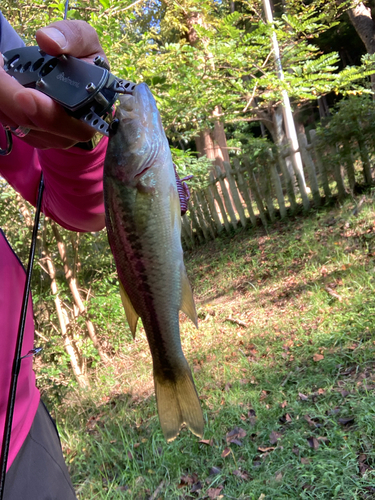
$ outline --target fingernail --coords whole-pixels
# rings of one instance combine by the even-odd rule
[[[52,27],[49,27],[45,28],[41,28],[40,31],[41,31],[48,37],[59,45],[61,49],[65,48],[67,41],[63,33],[57,29]]]

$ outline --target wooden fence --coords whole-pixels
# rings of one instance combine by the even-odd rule
[[[266,161],[260,162],[251,161],[247,158],[233,159],[231,164],[224,162],[225,173],[217,165],[210,174],[210,183],[205,189],[192,191],[188,213],[182,217],[182,240],[185,247],[190,248],[215,238],[219,234],[224,231],[230,234],[239,226],[255,225],[260,222],[265,227],[279,218],[283,219],[294,213],[301,207],[307,211],[311,206],[318,207],[334,196],[341,199],[353,190],[363,174],[364,185],[372,185],[372,168],[369,149],[365,141],[355,140],[355,148],[348,143],[338,144],[323,153],[319,150],[316,130],[310,130],[310,144],[304,134],[299,134],[299,150],[303,164],[302,172],[298,170],[298,166],[291,161],[291,147],[289,143],[275,155],[269,149]]]

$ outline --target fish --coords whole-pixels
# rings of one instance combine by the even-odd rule
[[[173,441],[185,425],[196,436],[202,437],[204,424],[203,414],[191,370],[182,350],[179,323],[179,310],[183,311],[197,327],[197,315],[193,295],[184,264],[181,240],[181,211],[171,153],[154,97],[146,84],[142,83],[135,87],[133,94],[121,96],[113,121],[109,128],[109,138],[103,172],[104,197],[107,235],[119,278],[121,297],[129,327],[134,338],[139,317],[142,321],[152,356],[155,393],[160,424],[167,443]]]

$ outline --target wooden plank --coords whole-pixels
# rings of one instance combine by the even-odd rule
[[[298,166],[295,160],[295,156],[293,153],[293,151],[290,140],[288,140],[289,146],[289,155],[292,163],[295,176],[296,176],[297,182],[302,200],[302,203],[305,211],[309,210],[310,206],[310,204],[306,189],[305,181],[304,176],[304,172],[299,170]]]
[[[346,191],[344,182],[341,171],[341,163],[339,160],[335,160],[334,163],[334,167],[333,171],[336,184],[338,192],[338,197],[341,201],[346,195]],[[339,147],[336,143],[336,151],[339,153]],[[339,154],[336,156],[340,157],[340,155]]]
[[[278,152],[277,157],[284,183],[285,189],[287,193],[289,201],[290,207],[292,214],[296,210],[297,206],[295,195],[294,187],[295,181],[294,177],[292,177],[289,171],[287,166],[285,157],[284,157],[280,148],[278,148]]]
[[[217,232],[220,233],[223,229],[223,225],[220,220],[219,216],[217,212],[214,198],[211,190],[209,186],[204,190],[204,191],[206,199],[207,200],[210,211],[211,216],[216,226]]]
[[[205,241],[204,237],[203,237],[201,228],[199,223],[197,217],[194,204],[192,203],[192,199],[190,199],[189,206],[189,211],[190,217],[192,224],[193,230],[195,230],[195,233],[200,243],[204,243]]]
[[[194,204],[195,211],[198,221],[200,227],[202,231],[204,237],[206,241],[207,241],[211,240],[209,230],[205,221],[201,208],[197,195],[198,194],[194,191],[192,194],[192,200]]]
[[[208,208],[208,203],[202,190],[197,190],[196,193],[197,198],[206,224],[209,232],[212,239],[215,239],[216,235],[216,232],[214,224],[209,211]]]
[[[308,172],[308,176],[310,187],[312,193],[315,206],[318,207],[321,205],[321,200],[318,182],[316,174],[315,166],[308,150],[306,149],[308,148],[307,139],[305,134],[300,133],[298,136],[298,140],[301,154],[304,165]]]
[[[225,209],[221,196],[217,188],[216,184],[217,180],[214,175],[213,172],[210,172],[210,179],[211,183],[209,187],[211,191],[214,198],[218,205],[220,210],[224,225],[226,231],[229,233],[231,232],[231,228]]]
[[[181,217],[181,234],[185,243],[188,248],[193,248],[194,246],[194,239],[193,234],[191,230],[190,222],[186,214],[185,215]]]
[[[243,157],[243,165],[248,169],[250,187],[253,195],[255,199],[256,204],[258,208],[261,220],[265,228],[267,228],[267,221],[260,192],[257,183],[253,170],[253,167],[247,157]]]
[[[229,162],[224,161],[223,163],[230,190],[232,197],[233,202],[238,213],[240,218],[240,221],[243,227],[246,227],[247,222],[244,210],[238,193],[238,189],[233,174],[232,176],[232,171],[231,166]]]
[[[282,219],[286,217],[287,213],[285,205],[285,201],[282,187],[281,180],[279,174],[277,170],[276,162],[274,158],[272,150],[270,148],[269,152],[270,162],[270,167],[271,175],[275,189],[279,207],[280,215]]]
[[[319,151],[318,144],[318,139],[316,134],[316,130],[310,130],[310,136],[313,146],[315,159],[322,185],[326,198],[332,197],[332,193],[329,184],[327,170],[325,161],[323,161]]]
[[[233,162],[236,168],[237,177],[236,182],[237,180],[237,185],[243,199],[244,199],[247,209],[249,213],[250,220],[253,225],[256,226],[256,217],[253,210],[251,198],[249,194],[248,185],[244,178],[242,174],[242,169],[239,162],[238,158],[233,158]]]
[[[352,156],[351,152],[350,143],[345,141],[342,145],[341,154],[346,167],[350,190],[353,193],[355,186],[356,181],[355,180],[355,173]]]
[[[370,161],[367,147],[363,137],[357,137],[363,169],[363,173],[365,184],[369,185],[373,184],[372,183],[371,164]]]
[[[235,230],[237,226],[237,221],[233,207],[230,198],[226,185],[224,181],[224,175],[221,171],[219,166],[215,166],[216,174],[216,176],[219,180],[221,190],[223,197],[226,210],[230,218],[232,226],[233,226]]]
[[[270,219],[272,223],[275,222],[275,210],[273,205],[272,192],[272,187],[271,174],[269,166],[269,162],[264,163],[260,166],[263,167],[263,175],[260,176],[262,180],[261,183],[263,193],[263,197],[265,201]]]

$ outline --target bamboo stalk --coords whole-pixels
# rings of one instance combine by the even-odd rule
[[[297,206],[295,195],[294,187],[295,179],[291,175],[287,167],[286,161],[284,157],[281,152],[280,148],[278,148],[278,153],[277,155],[278,161],[282,174],[286,191],[288,196],[290,207],[292,214],[296,210]]]

